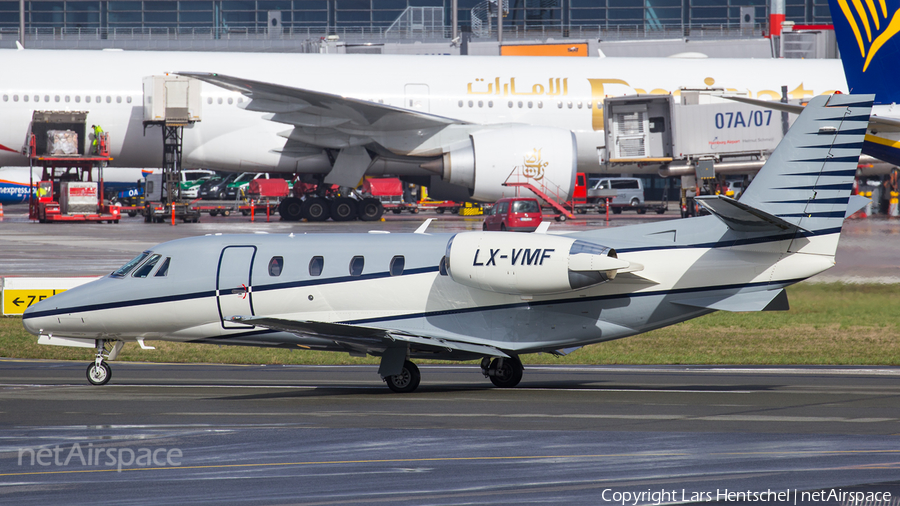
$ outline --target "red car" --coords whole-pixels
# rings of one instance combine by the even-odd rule
[[[542,221],[541,208],[538,200],[531,198],[504,198],[497,201],[494,205],[490,214],[484,219],[483,230],[495,230],[504,231],[509,230],[529,232],[534,231]]]

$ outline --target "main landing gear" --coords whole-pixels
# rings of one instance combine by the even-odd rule
[[[517,356],[506,358],[496,358],[486,357],[482,359],[481,366],[482,373],[496,386],[502,388],[511,388],[517,386],[523,377],[524,367]],[[409,360],[405,360],[400,373],[396,375],[387,376],[383,378],[390,390],[397,393],[406,393],[413,392],[419,385],[422,376],[417,366]]]
[[[406,360],[403,365],[401,374],[385,377],[384,379],[390,389],[397,393],[408,393],[414,391],[419,385],[421,377],[418,367],[413,362]]]
[[[124,342],[99,339],[96,342],[96,351],[95,361],[88,366],[86,374],[89,382],[93,385],[99,386],[107,383],[111,378],[111,369],[105,360],[114,360],[124,346]],[[112,344],[108,352],[107,345]]]
[[[517,386],[523,377],[524,367],[517,356],[513,356],[509,358],[496,358],[492,359],[488,357],[483,358],[481,365],[482,373],[496,386],[502,388],[511,388]]]

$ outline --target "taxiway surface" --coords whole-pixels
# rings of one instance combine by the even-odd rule
[[[84,363],[4,360],[0,369],[0,438],[0,502],[7,504],[560,504],[621,504],[625,493],[648,493],[635,504],[655,504],[654,496],[664,502],[723,497],[723,491],[795,493],[820,489],[900,492],[896,482],[900,473],[900,368],[848,368],[529,366],[520,388],[493,389],[474,366],[422,366],[423,382],[417,393],[394,395],[378,380],[375,366],[241,366],[114,363],[112,384],[100,388],[84,384]],[[88,451],[103,453],[99,464],[87,462]],[[43,461],[30,455],[46,448]]]

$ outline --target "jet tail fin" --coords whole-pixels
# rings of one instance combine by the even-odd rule
[[[811,100],[777,148],[737,202],[723,199],[701,199],[702,203],[723,220],[750,226],[772,226],[787,230],[794,229],[795,245],[791,248],[796,251],[798,238],[839,234],[846,213],[873,102],[873,95],[837,95],[819,96]],[[837,243],[835,235],[833,240],[812,252],[833,256]]]
[[[870,2],[868,11],[862,2],[848,0],[829,0],[830,11],[850,93],[857,94],[876,94],[876,104],[900,103],[900,89],[896,85],[896,66],[900,58],[900,37],[896,37],[900,29],[900,0],[882,0],[879,4],[880,8],[875,8]]]

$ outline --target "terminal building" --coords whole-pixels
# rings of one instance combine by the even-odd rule
[[[300,41],[318,40],[329,36],[343,40],[375,42],[413,40],[434,42],[452,38],[453,3],[458,3],[458,28],[465,38],[474,42],[496,40],[498,0],[308,0],[25,0],[24,5],[24,38],[32,48],[92,48],[234,50],[321,51]],[[771,7],[767,0],[504,0],[503,42],[540,39],[629,40],[672,38],[713,39],[760,38],[767,33]],[[799,25],[831,24],[827,0],[784,0],[785,21]],[[0,47],[14,47],[20,31],[20,1],[0,0]]]

